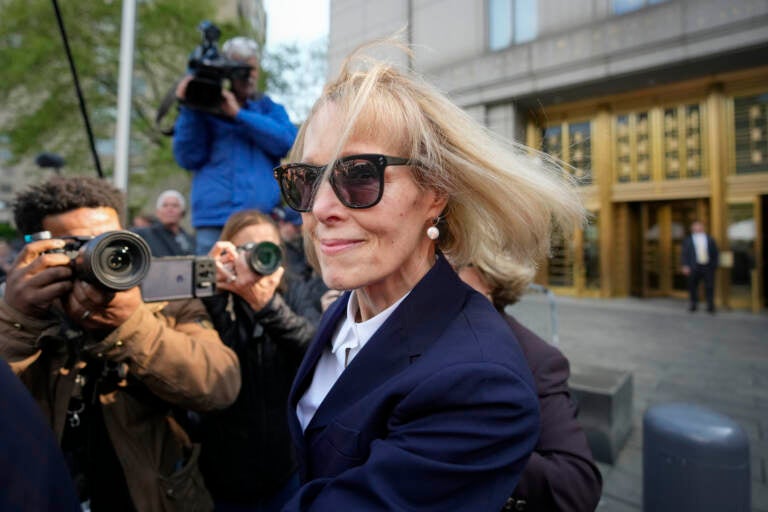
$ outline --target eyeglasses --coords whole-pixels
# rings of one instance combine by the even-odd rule
[[[384,178],[384,171],[387,166],[408,165],[415,165],[415,162],[409,159],[376,154],[349,155],[334,162],[329,177],[330,184],[335,194],[344,206],[355,209],[363,209],[372,207],[380,201],[383,194]],[[314,197],[327,166],[317,166],[301,163],[290,163],[274,168],[274,175],[280,186],[283,197],[290,207],[300,212],[310,212]]]

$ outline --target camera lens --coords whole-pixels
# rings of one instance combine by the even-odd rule
[[[89,241],[85,244],[75,262],[76,272],[81,279],[98,284],[108,289],[118,291],[127,290],[141,283],[149,270],[151,254],[148,245],[140,236],[128,231],[111,231],[98,236]]]
[[[255,272],[261,275],[268,275],[274,273],[280,266],[282,258],[282,252],[279,246],[271,242],[262,242],[247,248],[247,260],[251,269]]]

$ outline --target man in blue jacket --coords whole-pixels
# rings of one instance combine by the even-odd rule
[[[219,237],[222,227],[233,212],[248,209],[256,209],[268,214],[279,204],[280,196],[279,186],[272,176],[272,170],[292,146],[297,131],[282,106],[274,102],[266,95],[255,92],[259,74],[259,47],[255,41],[242,37],[236,37],[223,44],[222,51],[226,58],[250,67],[250,75],[232,78],[232,90],[222,89],[221,114],[213,114],[182,106],[175,128],[173,148],[175,159],[180,166],[193,172],[191,196],[192,223],[196,231],[196,253],[205,255]],[[188,76],[179,83],[176,94],[180,100],[184,100],[188,83],[192,77]]]

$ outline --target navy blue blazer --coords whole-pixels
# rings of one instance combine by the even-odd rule
[[[41,410],[19,378],[13,374],[5,360],[0,359],[0,416],[4,420],[0,422],[0,508],[3,512],[56,511],[79,512],[80,508],[71,476],[54,435]]]
[[[303,434],[296,413],[297,404],[312,380],[315,367],[324,348],[330,345],[335,327],[345,314],[349,293],[345,294],[327,311],[299,369],[289,397],[289,425],[297,450],[303,486],[283,510],[288,511],[386,510],[431,511],[498,511],[516,485],[539,436],[539,413],[534,382],[523,355],[508,325],[487,299],[464,284],[441,255],[437,262],[349,364],[327,395]]]

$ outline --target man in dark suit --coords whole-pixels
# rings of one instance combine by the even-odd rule
[[[175,190],[166,190],[159,195],[156,206],[156,216],[159,221],[148,227],[134,228],[134,231],[145,239],[150,247],[153,257],[181,256],[194,254],[194,239],[181,227],[181,221],[186,212],[186,202],[183,195]]]
[[[682,256],[682,271],[688,278],[690,301],[689,311],[693,312],[697,310],[699,282],[704,281],[708,312],[715,313],[714,296],[714,279],[719,260],[719,252],[715,240],[705,232],[703,224],[698,220],[691,223],[691,234],[683,241]]]

